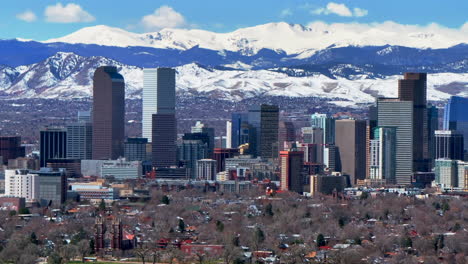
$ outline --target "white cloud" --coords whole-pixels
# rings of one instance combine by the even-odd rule
[[[28,22],[33,22],[37,20],[37,17],[33,11],[27,10],[27,11],[17,14],[16,17],[21,20]]]
[[[358,8],[354,8],[353,11],[344,4],[334,3],[336,2],[329,2],[326,7],[318,8],[311,11],[312,14],[321,15],[325,15],[334,14],[339,16],[348,17],[360,17],[364,16],[368,14],[368,11],[364,9]]]
[[[45,12],[46,21],[50,22],[59,23],[69,23],[88,22],[92,22],[96,18],[86,11],[79,5],[72,3],[67,4],[63,6],[60,2],[55,5],[47,6]]]
[[[293,14],[292,10],[289,8],[285,8],[287,9],[283,9],[280,14],[281,19],[282,18],[290,16]]]
[[[186,27],[187,23],[183,15],[175,11],[172,7],[168,6],[162,6],[155,10],[152,14],[144,16],[141,20],[141,23],[146,30],[152,31],[156,31],[165,28],[177,28]]]
[[[359,8],[355,8],[353,10],[354,12],[354,16],[358,17],[362,17],[367,15],[368,14],[368,10]]]

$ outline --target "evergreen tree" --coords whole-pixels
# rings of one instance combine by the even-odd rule
[[[170,200],[168,196],[166,195],[164,195],[161,200],[162,203],[168,205],[170,204]]]
[[[181,233],[185,232],[185,221],[184,223],[183,219],[179,219],[178,227],[179,227],[180,232],[183,232]]]
[[[323,234],[319,234],[317,237],[316,241],[317,247],[325,246],[326,244],[325,238],[324,238]]]
[[[273,210],[272,205],[271,203],[270,203],[266,206],[265,211],[266,215],[270,216],[271,218],[274,214]]]
[[[219,232],[223,232],[224,230],[224,226],[223,222],[222,222],[218,220],[216,222],[216,230]]]

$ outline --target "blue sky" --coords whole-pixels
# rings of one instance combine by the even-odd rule
[[[41,40],[58,37],[71,33],[83,27],[103,24],[109,26],[118,27],[135,32],[145,32],[154,31],[164,27],[198,28],[218,32],[227,32],[243,27],[282,21],[306,25],[314,21],[323,21],[327,23],[367,23],[393,21],[401,24],[424,25],[433,23],[452,28],[459,28],[467,22],[468,1],[464,0],[340,0],[333,1],[313,0],[170,0],[163,1],[157,0],[73,0],[54,1],[48,0],[22,0],[18,1],[3,1],[0,11],[0,38],[4,39],[17,37],[30,39]]]

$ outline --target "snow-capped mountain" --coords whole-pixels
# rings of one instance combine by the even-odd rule
[[[315,97],[323,98],[339,104],[345,102],[349,105],[372,102],[376,96],[392,97],[396,95],[397,80],[402,76],[398,74],[387,75],[374,73],[368,68],[358,67],[351,64],[343,64],[330,67],[329,73],[312,72],[297,68],[278,68],[267,70],[222,70],[191,63],[176,68],[177,72],[177,91],[180,97],[203,96],[236,101],[253,97],[268,96]],[[57,98],[64,99],[92,97],[92,77],[96,68],[103,65],[114,65],[125,78],[126,86],[126,95],[130,98],[140,98],[143,79],[142,68],[127,65],[107,58],[95,56],[91,57],[84,57],[71,53],[60,52],[43,61],[30,65],[14,67],[0,67],[0,96],[8,98]],[[428,75],[428,99],[437,101],[445,100],[451,95],[468,96],[468,73],[437,73]]]
[[[322,22],[311,23],[307,26],[279,22],[243,28],[227,33],[218,33],[196,29],[163,29],[157,32],[138,34],[119,29],[101,25],[97,26],[84,28],[63,37],[47,40],[43,43],[53,43],[60,42],[74,44],[94,44],[108,46],[126,47],[135,46],[165,49],[187,50],[196,47],[218,51],[226,51],[239,52],[244,55],[253,55],[264,49],[269,49],[280,53],[283,52],[289,55],[295,55],[299,58],[309,57],[317,51],[330,47],[365,46],[375,46],[394,45],[417,48],[447,48],[462,43],[468,43],[468,25],[458,30],[445,28],[435,25],[430,25],[426,27],[408,26],[402,25],[392,22],[372,25],[358,24],[326,24]]]

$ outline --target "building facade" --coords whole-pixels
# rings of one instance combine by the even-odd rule
[[[169,167],[177,165],[177,124],[175,114],[165,113],[152,114],[152,167]]]
[[[175,69],[169,68],[147,68],[143,70],[144,77],[142,103],[142,134],[143,138],[147,138],[151,144],[153,137],[152,114],[175,114],[176,81],[176,73]]]
[[[92,158],[96,160],[100,160],[116,159],[123,156],[124,153],[123,146],[125,134],[125,85],[123,76],[118,73],[116,67],[112,66],[103,66],[96,69],[93,79],[93,131],[92,140],[93,144],[92,151]]]
[[[10,159],[14,159],[25,156],[25,148],[21,146],[21,137],[17,136],[0,136],[0,155],[3,159],[3,164],[0,164],[1,165],[7,164],[8,160]]]
[[[76,123],[69,124],[66,126],[67,136],[67,158],[78,159],[92,159],[92,123],[88,122],[78,122]]]
[[[253,154],[267,159],[278,157],[278,139],[279,117],[279,106],[262,104],[250,108],[248,117],[249,123],[255,131],[255,135],[249,136],[249,149],[251,149]]]
[[[46,167],[50,159],[54,159],[65,158],[67,157],[67,129],[60,127],[46,127],[40,131],[40,167]]]
[[[296,192],[302,194],[303,190],[304,180],[303,170],[304,160],[304,153],[301,151],[280,151],[280,163],[281,167],[280,171],[281,183],[281,190],[286,191],[291,191]]]
[[[464,140],[463,135],[461,132],[450,130],[438,130],[434,132],[435,138],[435,159],[442,159],[463,160],[464,158]]]
[[[443,123],[443,130],[454,130],[458,131],[463,134],[464,142],[464,147],[465,153],[468,152],[468,115],[466,114],[468,111],[468,98],[460,97],[456,96],[452,96],[447,103],[445,107]]]

